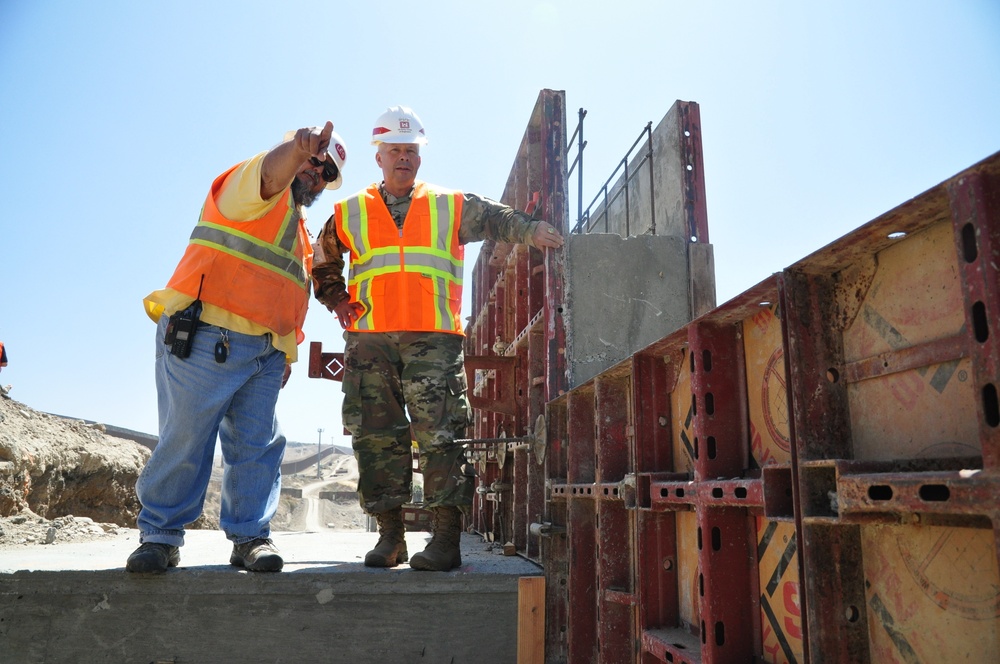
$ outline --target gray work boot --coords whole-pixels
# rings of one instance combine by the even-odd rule
[[[234,544],[230,560],[231,565],[242,567],[249,571],[258,572],[276,572],[281,571],[284,561],[270,538],[257,538],[241,544]]]
[[[462,515],[458,507],[433,507],[434,516],[433,533],[432,540],[422,552],[414,555],[410,561],[410,565],[413,569],[429,571],[448,571],[461,565],[460,540]]]
[[[177,567],[180,559],[178,547],[166,544],[145,542],[127,558],[126,571],[133,573],[163,573],[170,567]]]
[[[408,553],[405,538],[405,528],[402,516],[402,508],[397,508],[374,514],[377,521],[380,537],[374,549],[368,552],[365,557],[364,564],[369,567],[393,567],[408,560]]]

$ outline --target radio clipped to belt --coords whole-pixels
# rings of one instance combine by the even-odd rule
[[[170,316],[164,338],[164,343],[170,347],[170,353],[180,358],[185,358],[189,357],[202,310],[202,303],[199,299],[204,279],[202,274],[196,299],[185,309],[177,312]]]

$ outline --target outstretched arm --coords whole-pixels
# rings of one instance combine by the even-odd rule
[[[260,194],[262,199],[266,200],[287,188],[304,162],[314,156],[322,161],[326,159],[326,154],[332,135],[333,123],[328,120],[322,129],[315,127],[298,129],[292,138],[276,146],[265,155],[261,168],[261,183]]]
[[[508,206],[475,194],[465,193],[464,197],[461,224],[459,232],[460,242],[465,243],[489,239],[500,242],[523,243],[540,249],[562,247],[564,240],[555,227],[543,220],[535,219],[526,213],[514,209]]]

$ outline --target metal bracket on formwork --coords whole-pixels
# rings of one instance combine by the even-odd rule
[[[637,478],[635,474],[629,473],[619,482],[619,494],[627,509],[633,509],[637,507]]]
[[[547,429],[544,415],[539,415],[535,422],[534,432],[525,436],[515,437],[481,438],[456,439],[456,443],[471,445],[498,445],[495,454],[499,465],[502,469],[504,464],[509,445],[514,445],[511,449],[526,449],[535,454],[537,462],[541,465],[544,461],[546,445]],[[471,452],[470,457],[478,462],[482,457],[478,456],[479,452]]]
[[[534,439],[532,449],[538,465],[544,465],[547,443],[547,425],[544,415],[540,414],[536,419],[534,430]]]
[[[529,532],[537,537],[549,537],[553,535],[564,534],[566,533],[566,527],[555,525],[549,522],[545,522],[541,523],[532,523],[529,527]]]

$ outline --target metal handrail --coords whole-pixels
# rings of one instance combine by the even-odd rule
[[[578,218],[582,213],[583,167],[583,159],[584,149],[588,144],[583,138],[583,122],[588,112],[581,107],[578,111],[578,124],[573,134],[568,140],[566,150],[566,157],[568,160],[570,150],[573,143],[574,139],[578,139],[577,148],[577,156],[571,163],[567,171],[567,180],[577,166],[580,166],[577,172],[578,180],[578,188],[577,192],[578,204]]]
[[[596,204],[603,198],[604,206],[602,213],[604,220],[604,232],[609,232],[608,210],[611,204],[624,193],[625,199],[625,236],[630,235],[630,215],[628,195],[628,185],[633,177],[640,171],[642,165],[649,161],[650,175],[650,197],[651,231],[655,235],[655,215],[653,201],[654,178],[652,168],[653,155],[652,136],[652,122],[649,121],[627,152],[586,209],[580,208],[577,222],[571,232],[576,233],[591,232],[596,224],[591,224],[591,212]],[[633,172],[629,173],[629,160],[634,150],[645,137],[646,141],[646,151],[638,162]],[[614,192],[609,199],[609,187],[618,175],[619,170],[624,170],[623,184],[620,190]],[[579,175],[582,190],[582,156],[580,157],[581,171]],[[578,129],[582,141],[582,115]],[[574,131],[574,137],[578,134]]]

